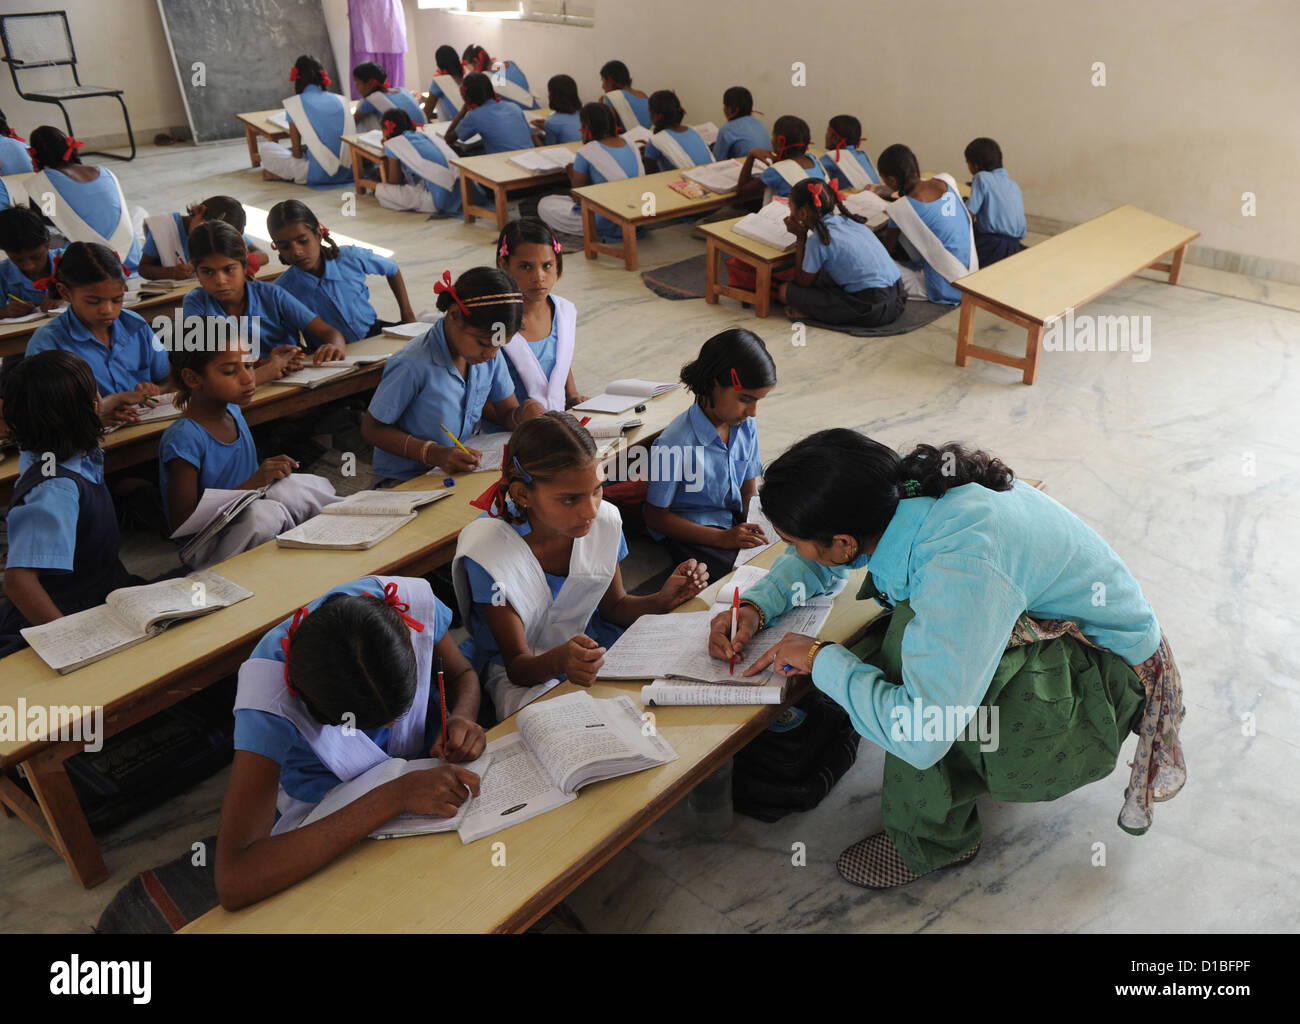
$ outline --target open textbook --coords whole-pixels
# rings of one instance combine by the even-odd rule
[[[195,555],[253,502],[265,496],[268,486],[248,490],[207,488],[202,491],[194,511],[171,535],[171,539],[189,538],[179,551],[179,556],[183,564],[189,565]]]
[[[412,322],[403,323],[383,328],[382,333],[385,336],[410,340],[424,335],[429,329],[429,323],[417,320]]]
[[[745,686],[688,682],[659,678],[641,689],[641,698],[643,705],[673,706],[706,706],[780,704],[783,700],[784,686],[780,684]]]
[[[434,502],[450,494],[450,489],[430,491],[374,490],[358,492],[323,508],[319,514],[275,538],[280,547],[340,550],[358,550],[367,549],[382,541],[415,518],[417,508]]]
[[[761,242],[775,249],[784,250],[793,247],[796,243],[796,237],[785,228],[785,220],[790,214],[788,201],[777,197],[764,206],[756,213],[749,214],[739,219],[733,226],[732,230],[738,235]]]
[[[252,592],[213,572],[205,571],[142,586],[122,588],[109,594],[105,604],[21,630],[22,636],[46,663],[62,675],[153,637],[175,622],[204,615],[253,596]]]
[[[865,218],[868,226],[874,230],[883,226],[890,218],[889,211],[892,203],[878,196],[872,189],[867,189],[844,197],[844,206],[852,213]]]
[[[719,130],[716,124],[710,121],[691,126],[701,137],[707,146],[711,149],[716,141]]]
[[[272,384],[308,388],[315,388],[335,379],[355,372],[359,364],[351,361],[337,360],[315,365],[309,363],[275,380],[268,382]]]
[[[652,398],[675,389],[680,385],[674,382],[656,382],[639,379],[624,379],[614,381],[607,385],[605,393],[588,399],[574,406],[572,412],[588,412],[621,413]]]
[[[506,158],[508,163],[534,174],[550,174],[562,171],[574,161],[575,152],[566,146],[552,146],[519,151]]]
[[[725,194],[736,190],[743,161],[733,158],[688,169],[683,172],[683,177],[696,182],[714,193]],[[755,159],[750,173],[756,177],[769,165],[764,161]]]

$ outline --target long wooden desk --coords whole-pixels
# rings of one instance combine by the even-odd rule
[[[272,541],[212,567],[216,572],[254,592],[254,597],[209,615],[181,623],[146,642],[65,675],[59,675],[28,648],[5,658],[0,684],[0,705],[17,709],[20,698],[32,706],[103,707],[105,739],[237,671],[263,634],[298,608],[336,586],[368,574],[422,575],[452,560],[460,530],[481,513],[468,504],[492,484],[494,473],[460,474],[452,495],[418,511],[416,519],[369,550],[326,552],[280,548]],[[77,881],[89,888],[109,875],[64,766],[66,759],[82,751],[83,744],[45,735],[18,740],[0,740],[0,801],[64,857]],[[643,425],[625,436],[619,447],[648,443],[691,403],[689,393],[679,388],[648,401]],[[445,474],[439,471],[399,485],[406,490],[440,489]],[[21,763],[37,800],[30,799],[8,775]]]
[[[1032,385],[1036,378],[1045,325],[1071,310],[1077,310],[1146,268],[1167,271],[1170,285],[1178,283],[1187,245],[1199,236],[1199,232],[1127,204],[1050,238],[986,268],[952,282],[962,293],[955,365],[966,366],[971,357],[1021,369],[1023,384]],[[1024,358],[972,344],[975,312],[978,307],[1028,329]]]
[[[509,158],[521,150],[459,158],[455,163],[459,171],[465,223],[473,223],[476,217],[493,218],[501,230],[509,221],[509,193],[541,185],[568,182],[567,173],[562,170],[546,174],[533,174],[510,163]],[[473,203],[471,183],[476,183],[490,190],[494,194],[495,210]],[[581,146],[580,142],[562,144],[575,153]]]
[[[679,755],[676,761],[649,770],[583,787],[576,801],[467,846],[454,832],[387,842],[361,841],[331,864],[291,888],[235,913],[217,908],[181,930],[191,934],[266,932],[512,932],[526,929],[642,832],[780,715],[782,705],[716,707],[654,707],[655,727]],[[841,641],[853,639],[879,606],[854,600],[865,568],[852,574],[819,635]],[[598,699],[628,694],[639,702],[640,683],[598,682],[589,692]],[[514,717],[488,731],[490,740],[517,731]],[[756,565],[769,566],[783,547],[780,543],[754,560]],[[492,866],[492,846],[504,843],[506,866]],[[542,699],[549,699],[579,689],[565,682]],[[698,598],[681,607],[683,611],[707,610],[708,605]],[[786,697],[796,700],[807,688],[792,681]]]

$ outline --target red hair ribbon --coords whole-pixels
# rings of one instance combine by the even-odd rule
[[[289,80],[292,82],[296,82],[299,77],[299,70],[296,65],[291,68],[289,75]]]
[[[390,89],[391,87],[389,79],[386,77],[383,82],[381,88],[385,90]]]
[[[812,181],[808,186],[808,191],[811,196],[816,207],[821,208],[823,204],[821,198],[822,186],[822,182],[818,181]]]
[[[322,237],[326,238],[330,237],[330,230],[323,225],[318,225]]]
[[[506,478],[502,476],[481,495],[469,503],[473,507],[486,511],[490,518],[501,518],[507,496]]]
[[[84,147],[85,143],[70,136],[67,139],[67,146],[63,158],[65,162],[70,160],[75,151]]]
[[[291,695],[297,696],[299,691],[290,683],[289,664],[290,646],[293,638],[302,622],[309,613],[307,607],[303,606],[297,609],[285,637],[280,640],[280,645],[285,657],[284,670],[285,685]]]
[[[384,595],[382,599],[375,595],[370,595],[381,601],[386,605],[395,609],[409,628],[418,632],[423,632],[425,625],[409,615],[409,603],[400,601],[398,597],[398,584],[390,581],[384,585]]]
[[[33,290],[46,291],[56,283],[57,274],[60,262],[62,258],[62,253],[52,258],[51,263],[51,274],[32,283]]]
[[[25,144],[27,140],[17,135],[17,133],[10,127],[9,133],[9,137],[14,139]]]
[[[509,254],[508,244],[506,238],[503,236],[500,243],[499,252],[500,258],[504,259],[508,258]]]
[[[834,129],[830,128],[830,132],[837,141],[834,158],[837,163],[839,162],[840,154],[843,147],[848,144],[846,139],[842,136]]]
[[[435,294],[440,294],[444,292],[448,292],[466,317],[471,316],[469,311],[456,292],[452,282],[450,270],[444,270],[441,280],[435,281],[434,286],[434,290]]]
[[[249,252],[246,258],[246,262],[249,270],[254,276],[261,267],[260,258],[257,253]]]
[[[322,75],[323,85],[324,88],[329,88],[332,83],[331,79],[327,71],[322,71]]]
[[[390,138],[397,133],[397,124],[395,121],[386,119],[383,123],[383,138],[386,140]]]
[[[730,369],[730,378],[733,388],[738,392],[744,390],[737,372],[734,367]]]
[[[561,245],[556,237],[552,234],[552,246],[553,250],[557,255],[561,253],[562,249]]]
[[[843,203],[844,199],[844,194],[835,183],[836,182],[828,180],[827,184],[835,196],[838,203]]]
[[[773,141],[777,144],[777,148],[775,156],[777,160],[782,159],[786,148],[787,148],[787,141],[785,135],[775,135]]]

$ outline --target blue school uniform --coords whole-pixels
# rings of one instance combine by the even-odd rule
[[[473,604],[467,626],[473,648],[463,648],[471,658],[476,671],[481,674],[490,663],[504,664],[498,643],[482,613],[480,605],[490,605],[499,600],[502,588],[479,563],[467,557],[462,560],[471,588]],[[596,609],[582,632],[607,648],[625,632],[623,628],[604,619]],[[556,598],[568,577],[544,572],[552,598]],[[625,538],[620,534],[617,559],[620,563],[629,554]],[[510,524],[517,534],[522,537],[532,532],[528,523]],[[479,518],[487,516],[485,511]]]
[[[0,304],[7,302],[10,294],[38,305],[46,299],[47,291],[34,288],[34,282],[11,261],[6,259],[0,262],[0,287],[3,291],[4,298],[0,298]],[[52,261],[63,253],[63,248],[48,249],[48,256],[45,270],[38,275],[38,281],[52,272]]]
[[[629,177],[635,177],[641,175],[643,169],[632,144],[626,144],[620,147],[611,147],[600,141],[601,146],[613,156]],[[573,166],[575,172],[587,174],[591,184],[601,183],[607,180],[603,173],[591,163],[580,152],[575,155]],[[615,241],[622,239],[622,228],[601,215],[595,214],[597,232],[602,241]]]
[[[489,78],[495,79],[499,75],[504,74],[505,79],[519,87],[531,95],[531,90],[525,73],[512,60],[504,68],[489,73]],[[512,103],[524,110],[538,109],[538,104],[535,98],[528,107],[506,97],[502,96],[502,100]]]
[[[762,475],[763,468],[759,453],[756,422],[753,417],[731,429],[729,444],[724,442],[697,402],[673,420],[651,446],[651,465],[663,473],[663,467],[683,467],[676,480],[653,479],[649,485],[646,502],[699,524],[728,530],[746,514],[740,492],[743,484]],[[658,449],[675,452],[678,457],[670,459]],[[664,536],[651,530],[649,535],[657,541]],[[698,489],[692,489],[696,484],[686,476],[698,477]]]
[[[245,315],[259,325],[259,346],[253,353],[258,358],[264,358],[274,346],[298,343],[298,335],[316,318],[316,314],[286,290],[261,281],[247,279],[245,285],[247,292],[247,309]],[[183,316],[228,317],[219,302],[200,287],[188,292],[183,301]],[[311,351],[320,346],[314,336],[307,335],[306,340]]]
[[[582,137],[579,113],[554,113],[544,121],[544,145],[554,145],[581,141]]]
[[[943,211],[945,204],[944,196],[932,202],[921,202],[909,197],[904,197],[913,207],[924,222],[955,258],[966,266],[970,261],[970,227],[968,219],[963,215],[946,216]],[[960,305],[962,294],[927,263],[922,261],[929,301],[942,304]],[[957,204],[954,208],[960,214],[960,196],[948,185],[948,192],[952,194]],[[892,218],[889,226],[895,226]]]
[[[839,169],[833,154],[827,153],[822,156],[820,161],[828,176],[836,185],[842,191],[853,186]],[[854,146],[846,146],[841,149],[841,155],[846,153],[851,154],[864,169],[873,183],[878,185],[882,182],[876,169],[867,154]]]
[[[546,337],[537,341],[525,341],[537,359],[543,374],[548,380],[555,368],[557,357],[558,335],[558,315],[553,311],[550,331]],[[502,357],[514,386],[514,393],[521,404],[529,399],[530,395],[512,360],[508,357]]]
[[[414,95],[405,89],[397,87],[384,91],[385,95],[398,107],[409,115],[413,123],[418,126],[426,123],[426,117],[422,108]],[[355,114],[358,118],[367,114],[382,118],[382,112],[367,98],[363,98],[358,103]]]
[[[107,168],[100,167],[97,178],[85,182],[76,180],[56,169],[46,169],[45,173],[58,194],[58,198],[65,203],[93,230],[105,239],[110,238],[120,222],[122,212],[117,179]],[[130,273],[134,273],[138,266],[141,253],[141,242],[135,234],[127,254],[118,254],[124,268]]]
[[[171,216],[175,222],[181,245],[181,255],[184,262],[189,263],[190,259],[188,244],[188,234],[184,228],[184,215],[178,212],[173,212]],[[151,257],[161,262],[162,258],[151,229],[146,222],[145,229],[145,240],[142,249],[142,255]],[[255,242],[246,234],[242,234],[245,245],[251,249]]]
[[[630,89],[620,89],[626,98],[639,124],[647,128],[652,127],[649,109],[649,98],[635,95]],[[634,125],[622,125],[621,117],[615,107],[615,116],[625,131],[635,127]],[[609,104],[608,98],[603,101]]]
[[[13,205],[9,193],[2,180],[0,182],[0,209],[6,209]]]
[[[349,343],[371,336],[371,328],[377,320],[366,282],[367,275],[390,277],[400,272],[397,263],[360,246],[341,246],[336,258],[323,260],[323,276],[318,277],[297,267],[291,267],[273,282],[274,287],[283,289],[315,314],[337,329]]]
[[[235,489],[254,474],[260,465],[251,433],[239,406],[232,403],[226,406],[237,425],[237,439],[229,443],[218,440],[196,421],[182,417],[171,423],[160,438],[158,455],[161,492],[165,511],[170,521],[170,511],[168,505],[169,461],[179,458],[198,469],[199,494],[211,487],[228,490]]]
[[[129,310],[123,310],[110,329],[110,345],[106,346],[96,339],[69,307],[60,315],[36,331],[28,342],[25,354],[31,356],[43,351],[58,349],[68,351],[83,358],[89,365],[101,395],[105,396],[134,389],[138,384],[146,382],[160,383],[167,378],[170,368],[167,350],[156,342],[151,326],[140,316]]]
[[[746,115],[728,121],[721,126],[713,146],[714,158],[719,161],[734,158],[743,159],[754,148],[768,149],[771,145],[771,137],[766,127],[752,115]]]
[[[234,748],[261,755],[281,765],[280,785],[290,797],[310,803],[318,802],[341,781],[319,759],[293,724],[280,716],[252,708],[241,708],[235,711]],[[267,632],[252,651],[251,658],[285,662],[281,641],[287,637],[292,620],[291,616]],[[332,589],[307,605],[310,614],[329,597],[336,594],[351,596],[367,594],[380,599],[384,597],[382,586],[372,577],[365,577]],[[432,748],[442,727],[437,685],[430,687],[424,749]],[[451,624],[452,611],[435,597],[435,619],[424,627],[437,640],[444,636]],[[387,753],[391,730],[387,725],[361,731]]]
[[[773,197],[788,197],[792,187],[774,166],[769,166],[757,177],[763,184],[772,190]],[[812,166],[804,169],[806,177],[826,181],[827,177],[826,171],[819,162],[814,159]]]
[[[476,134],[481,135],[486,153],[504,152],[533,148],[533,140],[531,131],[521,107],[507,101],[499,100],[490,102],[467,112],[457,127],[457,137],[461,139],[469,138]]]
[[[10,136],[0,136],[0,175],[9,175],[34,172],[34,167],[26,144]]]
[[[465,444],[472,445],[470,438],[480,422],[485,402],[500,402],[514,392],[505,360],[499,353],[489,362],[468,365],[465,380],[453,364],[444,331],[445,320],[440,320],[419,338],[413,340],[385,362],[384,372],[367,411],[379,422],[396,426],[414,436],[445,446],[452,444],[442,429],[444,424]],[[375,477],[408,479],[427,472],[429,468],[421,463],[375,448],[372,466]]]
[[[839,214],[831,214],[822,219],[830,236],[830,244],[823,244],[815,231],[809,232],[806,242],[802,271],[815,274],[823,268],[837,285],[851,293],[890,286],[902,277],[899,268],[871,229]]]
[[[453,120],[459,112],[462,102],[462,98],[457,85],[451,92],[444,91],[438,81],[439,75],[435,75],[430,84],[428,91],[437,105],[435,109],[444,120]]]
[[[975,174],[971,184],[971,195],[966,205],[974,217],[976,230],[1000,234],[1016,239],[1022,238],[1028,232],[1021,189],[1009,176],[1004,167],[991,171],[980,171]]]
[[[305,87],[299,95],[311,126],[324,145],[337,154],[343,149],[342,138],[345,127],[345,102],[339,94],[328,93],[317,85],[312,84]],[[350,163],[345,158],[337,174],[329,175],[311,153],[305,143],[302,148],[304,157],[309,161],[307,185],[341,184],[354,181]]]
[[[707,144],[694,128],[687,126],[683,132],[672,132],[674,138],[684,149],[695,166],[712,163],[712,155]],[[659,161],[662,165],[661,169],[669,169],[670,161],[660,153],[654,143],[653,137],[646,142],[644,154],[645,158]]]
[[[409,183],[422,183],[432,195],[435,208],[442,213],[450,215],[460,215],[463,209],[461,192],[457,186],[447,189],[423,177],[412,167],[403,161],[392,149],[390,145],[385,145],[385,154],[399,160]],[[426,133],[419,131],[407,131],[402,136],[411,143],[422,157],[443,166],[450,166],[445,156],[442,152]]]

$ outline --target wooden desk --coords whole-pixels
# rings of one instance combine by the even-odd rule
[[[717,304],[720,294],[753,304],[757,317],[767,317],[770,311],[772,274],[776,268],[793,264],[795,249],[779,250],[762,242],[736,234],[733,227],[742,218],[738,218],[699,225],[706,236],[706,303]],[[723,276],[720,264],[724,256],[735,256],[754,266],[756,279],[755,290],[751,291],[729,284],[722,284]]]
[[[351,135],[343,135],[342,139],[349,151],[354,178],[354,186],[358,194],[374,190],[376,183],[373,179],[367,178],[364,173],[364,162],[369,161],[378,165],[381,183],[389,184],[385,158],[382,144],[377,147],[363,139],[365,132]]]
[[[473,223],[476,217],[494,218],[500,231],[509,221],[509,193],[541,185],[568,182],[568,176],[564,170],[546,174],[532,174],[508,162],[510,157],[524,150],[459,158],[455,162],[459,172],[465,223]],[[478,183],[494,193],[495,210],[475,204],[472,200],[471,183]],[[562,145],[576,153],[582,144],[575,142]]]
[[[952,282],[963,293],[956,350],[956,366],[967,366],[970,357],[1023,369],[1023,382],[1031,386],[1036,378],[1044,325],[1071,310],[1076,310],[1148,267],[1169,273],[1169,284],[1177,284],[1187,246],[1200,233],[1130,205],[1124,205],[1035,245],[984,269]],[[1028,330],[1025,356],[1021,358],[972,344],[975,308],[985,309]]]
[[[211,567],[218,573],[254,592],[254,597],[203,617],[180,623],[155,638],[66,675],[56,674],[29,648],[6,657],[0,683],[0,705],[17,709],[20,698],[32,705],[103,707],[105,739],[237,671],[263,634],[298,608],[338,585],[369,574],[422,575],[452,560],[460,530],[481,513],[468,504],[492,484],[494,473],[460,474],[452,495],[418,511],[416,519],[369,550],[328,552],[280,548],[272,541]],[[66,759],[82,751],[84,745],[47,736],[0,742],[0,800],[64,858],[76,879],[87,888],[97,884],[109,874],[64,767]],[[625,436],[619,447],[648,443],[691,403],[689,392],[679,388],[648,401],[643,426]],[[441,488],[444,474],[439,472],[398,485],[403,489],[424,490]],[[37,799],[33,802],[7,775],[21,763]]]
[[[781,714],[782,706],[654,707],[655,726],[680,756],[670,764],[582,788],[576,801],[467,846],[453,833],[382,842],[363,840],[326,867],[291,888],[235,913],[216,908],[181,930],[193,934],[264,932],[511,932],[524,930],[584,881]],[[879,606],[853,599],[866,569],[853,572],[819,635],[843,641],[851,640]],[[597,683],[589,692],[598,699],[627,694],[639,701],[640,683]],[[488,731],[490,740],[517,731],[514,717]],[[505,844],[506,866],[493,867],[490,860],[494,843]],[[766,567],[785,546],[779,544],[754,560]],[[578,689],[566,682],[541,699],[549,699]],[[791,684],[788,699],[798,699],[809,684]],[[707,605],[697,598],[681,610],[705,610]]]
[[[283,112],[283,107],[265,110],[235,114],[244,130],[252,167],[257,168],[261,163],[257,145],[258,136],[274,141],[289,137],[290,132],[268,119],[272,116]],[[357,101],[350,101],[350,107],[355,117]]]

